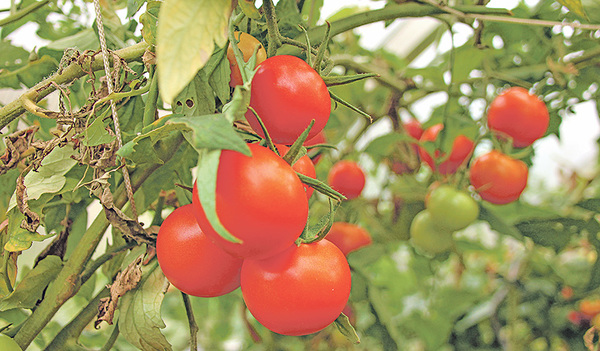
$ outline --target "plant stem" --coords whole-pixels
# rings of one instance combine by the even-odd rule
[[[58,88],[56,87],[71,82],[86,75],[86,71],[76,61],[65,68],[59,74],[58,72],[29,89],[18,98],[0,109],[0,130],[26,111],[24,104],[28,100],[32,101],[36,103]],[[140,60],[149,45],[145,41],[114,52],[124,60],[128,62]],[[100,53],[91,62],[89,68],[94,71],[103,70],[103,59]]]
[[[108,351],[112,350],[115,343],[119,335],[120,331],[117,323],[114,327],[109,338],[105,344],[100,351]]]
[[[96,271],[98,269],[105,263],[120,253],[134,247],[138,245],[137,241],[132,241],[115,249],[105,253],[99,257],[89,265],[81,275],[81,284],[84,284]]]
[[[195,320],[194,314],[190,299],[188,295],[182,292],[181,292],[188,320],[190,331],[190,341],[191,347],[190,345],[192,351],[198,351],[198,343],[197,336],[199,328]]]
[[[81,274],[99,242],[110,224],[104,215],[100,214],[86,231],[74,250],[72,255],[55,279],[48,287],[45,297],[37,308],[22,325],[22,327],[15,336],[15,340],[22,349],[26,349],[39,333],[53,317],[60,307],[78,291],[81,286]],[[155,147],[160,157],[165,164],[174,154],[184,140],[182,135],[179,133],[164,141],[163,147]],[[132,173],[132,186],[134,191],[140,187],[143,183],[155,170],[159,168],[161,164],[152,164],[145,167],[141,167]],[[117,208],[121,208],[127,203],[127,196],[124,185],[122,183],[114,194],[114,203]]]
[[[10,15],[0,20],[0,27],[3,27],[9,24],[17,21],[21,19],[31,13],[44,6],[50,2],[50,0],[41,0],[13,13]]]
[[[156,115],[157,103],[159,94],[158,87],[158,75],[156,71],[155,66],[150,66],[149,69],[151,76],[151,81],[149,85],[149,92],[145,104],[143,118],[143,127],[150,125],[151,123],[155,121]]]
[[[263,3],[263,8],[265,13],[265,17],[267,22],[268,32],[267,36],[268,40],[267,57],[271,57],[275,55],[277,51],[282,44],[280,38],[280,33],[278,27],[275,8],[273,4],[272,0],[265,0]]]

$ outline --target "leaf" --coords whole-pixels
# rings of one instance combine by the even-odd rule
[[[583,5],[581,0],[557,0],[559,3],[569,9],[569,11],[570,11],[583,18],[587,18],[587,17],[585,13]]]
[[[157,25],[160,7],[163,2],[157,1],[150,1],[147,5],[146,10],[147,11],[140,16],[140,22],[143,26],[142,29],[142,34],[145,41],[152,45],[156,45],[157,29]]]
[[[360,339],[354,328],[351,324],[348,317],[342,313],[340,315],[334,322],[339,331],[351,342],[354,344],[360,344]]]
[[[102,144],[111,143],[116,137],[112,135],[107,131],[106,126],[102,118],[96,118],[88,127],[84,133],[85,137],[82,142],[86,146],[97,146]]]
[[[227,26],[231,8],[231,0],[214,1],[210,0],[166,0],[162,5],[158,22],[158,29],[156,50],[157,54],[157,65],[159,77],[159,90],[164,101],[171,104],[174,99],[193,78],[208,60],[213,51],[215,43],[221,47],[225,45],[227,38]]]
[[[173,112],[176,114],[182,114],[185,116],[196,116],[214,113],[216,108],[214,96],[206,74],[204,70],[200,70],[189,84],[175,97]]]
[[[117,152],[118,155],[134,162],[137,164],[152,163],[162,164],[163,162],[159,157],[154,147],[157,142],[171,136],[174,132],[186,130],[187,126],[179,124],[166,124],[162,126],[136,137],[121,148]]]
[[[147,0],[127,0],[127,17],[130,18],[136,14],[140,9],[146,1]]]
[[[42,235],[36,232],[31,232],[22,228],[21,227],[21,222],[25,219],[24,215],[20,212],[16,206],[8,211],[8,226],[7,231],[10,237],[4,246],[4,249],[11,252],[15,252],[27,250],[31,247],[33,241],[42,241],[53,236],[54,235]]]
[[[236,151],[248,156],[251,155],[249,148],[245,142],[235,131],[230,123],[223,114],[212,115],[193,117],[183,117],[173,118],[165,125],[178,125],[179,127],[188,131],[184,135],[190,144],[197,149],[217,150],[226,149]]]
[[[240,243],[241,240],[233,236],[221,223],[216,212],[216,186],[217,172],[220,160],[221,150],[214,150],[210,151],[204,150],[200,155],[198,166],[196,186],[198,191],[199,198],[203,209],[209,222],[215,231],[226,240],[236,243]]]
[[[485,56],[484,50],[470,46],[468,47],[462,47],[459,49],[457,49],[454,60],[454,64],[452,68],[453,80],[454,83],[462,82],[466,80],[469,76],[472,70],[481,68],[481,64]]]
[[[532,238],[535,243],[544,246],[551,247],[557,250],[557,251],[563,249],[569,242],[572,235],[577,234],[587,226],[588,221],[578,219],[564,218],[547,219],[532,219],[521,222],[515,225],[518,230],[524,235]]]
[[[223,104],[227,103],[230,97],[230,88],[229,84],[231,71],[229,62],[226,58],[226,49],[224,48],[215,51],[204,68],[209,76],[208,83],[209,81],[210,86],[216,95]]]
[[[57,64],[56,60],[49,56],[45,55],[36,60],[28,62],[26,65],[12,71],[6,70],[0,70],[0,87],[9,87],[15,89],[21,88],[20,83],[21,83],[30,88],[46,77],[53,73],[57,69]]]
[[[160,308],[166,291],[169,285],[168,281],[160,269],[157,269],[158,265],[156,261],[153,265],[146,267],[140,285],[136,288],[127,292],[120,300],[119,307],[120,311],[118,327],[121,333],[128,342],[142,350],[155,350],[159,351],[172,350],[172,347],[160,331],[165,325],[161,317]]]
[[[94,324],[97,329],[102,321],[106,321],[109,325],[112,325],[115,312],[120,298],[127,292],[135,288],[141,279],[142,273],[141,264],[144,256],[141,256],[133,262],[117,275],[112,284],[109,285],[110,289],[110,296],[101,299],[98,309],[98,317]]]
[[[57,256],[49,256],[42,260],[30,271],[26,275],[17,285],[14,291],[9,295],[0,301],[0,311],[4,311],[15,308],[22,308],[31,309],[36,306],[37,301],[43,297],[44,290],[49,283],[53,281],[62,268],[62,260]]]
[[[256,20],[260,19],[262,17],[260,13],[257,9],[255,5],[255,0],[239,0],[238,4],[246,16],[249,18]]]

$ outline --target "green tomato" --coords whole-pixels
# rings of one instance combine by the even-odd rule
[[[447,185],[441,185],[431,191],[426,201],[426,207],[429,211],[437,227],[452,231],[463,229],[475,221],[479,215],[479,207],[476,201],[470,195],[451,186]]]
[[[0,349],[4,351],[22,351],[22,350],[19,345],[15,342],[13,338],[9,337],[8,335],[2,334],[0,332]]]
[[[453,244],[452,233],[453,232],[437,227],[429,210],[423,210],[416,215],[413,220],[410,227],[411,241],[414,247],[415,247],[426,253],[434,255],[449,251]]]

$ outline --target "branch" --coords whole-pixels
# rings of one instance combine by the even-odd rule
[[[22,325],[19,331],[14,338],[22,349],[26,349],[39,333],[46,325],[65,302],[75,295],[81,286],[81,274],[108,227],[109,223],[105,215],[99,214],[80,240],[74,250],[72,255],[55,279],[48,287],[45,297],[40,304]],[[164,147],[156,148],[161,160],[165,163],[171,158],[184,140],[182,134],[178,133],[164,140]],[[141,167],[132,173],[132,185],[135,192],[143,183],[162,164],[152,164],[145,167]],[[114,207],[122,208],[127,201],[127,194],[122,183],[114,194]]]
[[[75,62],[64,68],[61,73],[56,73],[28,90],[15,100],[0,109],[0,130],[26,111],[26,105],[28,101],[36,103],[54,91],[59,86],[73,81],[86,75],[86,71],[84,71],[79,63]],[[149,48],[149,44],[142,42],[113,52],[123,59],[128,62],[140,60],[145,51]],[[96,71],[103,69],[103,55],[100,54],[95,57],[91,63],[91,70]]]
[[[0,27],[2,27],[19,20],[31,13],[44,6],[50,2],[50,0],[41,0],[43,1],[36,2],[10,15],[0,20]]]

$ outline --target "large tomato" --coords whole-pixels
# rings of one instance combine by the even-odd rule
[[[536,96],[529,93],[526,89],[519,87],[513,87],[504,91],[493,100],[489,107],[487,115],[489,129],[503,134],[512,138],[514,147],[526,147],[544,135],[549,125],[549,113],[545,104]]]
[[[362,169],[356,162],[347,160],[342,160],[333,165],[328,174],[328,182],[331,187],[345,196],[350,200],[358,197],[361,193],[365,185],[365,175]]]
[[[414,217],[410,227],[411,243],[417,248],[426,253],[434,255],[449,251],[452,247],[453,243],[452,235],[452,231],[437,227],[431,214],[427,209],[420,212]]]
[[[244,260],[241,273],[241,288],[244,300],[250,312],[262,325],[274,332],[286,335],[304,335],[316,332],[331,324],[340,314],[348,301],[351,288],[351,275],[349,266],[343,253],[334,244],[324,239],[311,244],[293,245],[278,255],[262,260]]]
[[[326,237],[329,241],[333,243],[346,255],[363,247],[371,244],[372,240],[370,234],[362,227],[354,224],[342,222],[334,222]]]
[[[458,230],[466,227],[476,220],[479,214],[479,208],[477,202],[468,194],[449,185],[441,185],[431,190],[426,199],[426,207],[435,221],[437,226],[452,231]]]
[[[254,108],[265,125],[274,142],[284,144],[292,144],[309,125],[314,118],[315,122],[307,139],[312,138],[324,128],[329,118],[331,107],[331,101],[327,87],[320,75],[304,61],[296,57],[287,55],[279,55],[266,59],[258,68],[252,81],[250,107]],[[252,111],[248,110],[245,117],[255,132],[264,137],[264,133]]]
[[[171,283],[180,290],[190,295],[204,297],[213,297],[223,295],[236,289],[240,284],[240,272],[243,260],[227,253],[214,244],[201,230],[194,216],[194,212],[191,203],[176,209],[163,221],[157,236],[156,251],[159,264],[164,274]]]
[[[480,195],[482,199],[495,204],[506,204],[517,200],[527,185],[528,173],[528,169],[526,164],[520,160],[514,159],[496,150],[492,151],[477,158],[473,162],[470,167],[470,181]]]
[[[290,165],[272,151],[257,144],[250,144],[251,157],[229,150],[222,150],[217,174],[216,195],[216,211],[222,225],[234,236],[240,239],[242,243],[231,242],[221,237],[209,223],[197,193],[197,187],[194,185],[193,204],[197,220],[202,230],[227,252],[243,258],[264,258],[284,250],[298,238],[305,227],[308,215],[308,202],[303,185]]]
[[[316,179],[316,172],[314,164],[308,155],[304,155],[295,162],[292,167],[295,171],[309,177]],[[284,145],[278,144],[276,146],[279,152],[282,157],[288,152],[290,148]],[[313,195],[314,189],[307,184],[303,184],[308,200]]]
[[[256,55],[256,66],[266,60],[267,57],[265,49],[259,41],[251,35],[244,32],[234,32],[235,38],[239,40],[238,47],[242,53],[244,61],[247,62],[252,56],[257,47],[258,49]],[[233,87],[243,84],[239,66],[238,66],[231,43],[227,51],[227,58],[230,64],[230,86]]]
[[[458,168],[466,162],[473,151],[474,147],[474,144],[472,140],[463,135],[459,135],[454,140],[451,152],[448,158],[437,166],[437,171],[441,174],[452,174],[456,172]],[[422,135],[420,141],[422,142],[431,141],[435,141],[440,131],[445,127],[440,123],[432,126],[425,130]],[[436,170],[436,163],[433,157],[429,154],[425,148],[419,147],[419,156],[430,166],[432,170]],[[437,159],[444,158],[445,156],[440,150],[436,150],[434,156]]]

